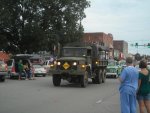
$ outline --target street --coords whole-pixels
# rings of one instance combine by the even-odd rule
[[[119,88],[119,83],[117,79],[106,79],[106,83],[100,84],[92,84],[89,80],[89,85],[85,88],[81,88],[79,85],[71,84],[63,80],[60,87],[54,87],[52,81],[52,77],[50,76],[46,76],[48,77],[38,77],[37,76],[35,80],[14,80],[6,79],[6,82],[2,83],[0,83],[0,113],[118,113],[120,112],[119,97],[118,86]]]

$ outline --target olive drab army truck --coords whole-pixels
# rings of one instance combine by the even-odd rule
[[[92,83],[97,84],[104,83],[106,78],[106,68],[108,64],[108,49],[105,47],[101,45],[95,44],[79,43],[71,43],[61,48],[59,56],[57,60],[54,65],[51,65],[52,73],[52,78],[54,86],[60,86],[61,82],[61,79],[67,80],[68,82],[73,83],[77,83],[81,85],[81,87],[86,87],[88,83],[88,78],[92,79]]]

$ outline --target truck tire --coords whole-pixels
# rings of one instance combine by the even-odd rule
[[[97,84],[101,84],[102,82],[102,70],[99,70],[96,74],[96,78],[95,76],[96,82]]]
[[[58,75],[54,75],[52,76],[53,78],[53,85],[56,86],[60,86],[61,81],[61,77]]]
[[[102,72],[102,83],[105,83],[106,79],[106,72],[105,68]]]
[[[81,75],[81,87],[86,87],[88,83],[88,72],[86,70],[85,73],[82,77]]]

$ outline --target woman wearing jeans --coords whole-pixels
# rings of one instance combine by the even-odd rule
[[[143,61],[140,61],[139,66],[140,69],[141,67],[141,70],[139,74],[139,83],[138,81],[139,85],[139,88],[137,94],[137,98],[139,105],[140,113],[145,113],[144,110],[145,112],[145,107],[147,112],[148,113],[150,113],[150,72],[147,68],[147,62],[145,60],[141,60]]]

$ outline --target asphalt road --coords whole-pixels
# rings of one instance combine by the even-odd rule
[[[118,86],[119,88],[119,83],[117,79],[108,79],[107,78],[106,83],[100,84],[92,84],[90,81],[89,84],[86,88],[81,88],[79,85],[71,84],[65,81],[62,81],[62,83],[60,87],[54,87],[52,82],[52,78],[49,76],[47,77],[36,77],[36,80],[11,80],[7,79],[5,83],[0,83],[0,113],[120,113],[119,97]]]

